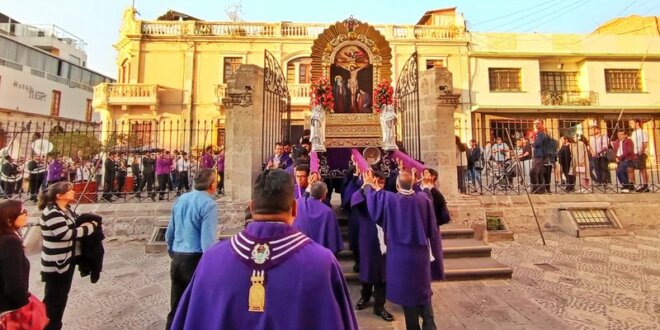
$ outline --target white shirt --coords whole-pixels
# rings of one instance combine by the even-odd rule
[[[593,156],[597,156],[602,153],[606,151],[607,151],[609,143],[609,139],[607,136],[603,135],[599,135],[597,136],[590,136],[590,145],[591,151]]]
[[[180,158],[176,163],[176,170],[180,172],[183,171],[188,171],[190,167],[190,162],[187,160],[182,159],[184,158]]]
[[[641,154],[643,151],[642,147],[643,149],[642,143],[646,143],[648,147],[649,138],[648,133],[643,130],[642,128],[639,128],[632,132],[631,140],[632,139],[634,146],[634,152],[637,154]]]

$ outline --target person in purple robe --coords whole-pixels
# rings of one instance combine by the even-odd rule
[[[156,161],[156,174],[158,182],[159,188],[159,200],[164,200],[165,189],[173,190],[173,186],[170,175],[172,170],[173,161],[170,155],[170,151],[164,151],[158,158]]]
[[[349,245],[355,263],[353,267],[353,272],[359,272],[360,259],[359,248],[359,220],[351,211],[351,198],[354,193],[361,188],[362,182],[360,177],[359,170],[356,166],[350,166],[345,177],[344,178],[342,186],[341,199],[341,207],[344,212],[348,213],[348,237]]]
[[[286,172],[277,169],[263,171],[257,178],[254,185],[250,205],[252,220],[243,231],[207,250],[203,255],[188,287],[180,300],[171,329],[285,329],[346,330],[358,329],[356,317],[352,309],[349,292],[338,262],[332,253],[291,226],[296,215],[297,207],[293,195],[293,185]]]
[[[289,154],[284,153],[284,148],[283,143],[277,142],[274,150],[274,154],[266,160],[265,169],[285,169],[289,167],[293,164],[293,161],[289,155]]]
[[[47,185],[49,186],[55,183],[62,181],[64,179],[62,174],[64,170],[64,164],[61,159],[61,157],[58,153],[54,158],[51,163],[47,167]]]
[[[388,300],[403,307],[407,330],[420,329],[419,320],[421,316],[423,329],[436,329],[433,314],[431,281],[444,279],[441,240],[431,200],[428,193],[417,193],[413,190],[414,174],[402,169],[397,176],[397,193],[389,192],[380,188],[374,175],[371,171],[365,174],[363,179],[365,183],[364,193],[368,212],[371,219],[383,228],[384,246],[380,248],[387,253],[386,274],[386,296]],[[426,191],[433,185],[425,179],[422,184],[422,189]]]
[[[213,152],[213,148],[212,146],[208,146],[205,150],[201,157],[200,164],[202,169],[211,169],[214,167],[215,163],[212,152]]]
[[[225,153],[224,146],[220,146],[219,152],[218,153],[216,165],[217,165],[218,183],[218,194],[224,194],[224,190],[225,174],[224,176],[225,168]]]
[[[294,192],[294,197],[296,200],[303,197],[309,197],[309,193],[307,189],[309,185],[310,169],[309,165],[305,164],[300,164],[295,168],[294,175],[295,179]]]
[[[327,185],[321,181],[316,181],[311,184],[310,197],[305,197],[297,199],[297,214],[292,227],[297,229],[311,239],[332,251],[335,255],[344,248],[343,241],[339,225],[333,210],[322,202],[327,195]]]
[[[355,218],[358,222],[359,236],[358,240],[360,257],[359,278],[362,284],[361,297],[356,306],[357,310],[365,309],[368,305],[373,294],[374,299],[374,304],[373,313],[386,321],[390,322],[394,321],[394,316],[384,308],[386,300],[386,257],[381,248],[381,244],[378,235],[382,230],[371,218],[367,208],[365,195],[363,189],[359,189],[352,194],[350,199],[351,217]],[[382,190],[385,185],[385,176],[379,172],[375,172],[378,187]]]

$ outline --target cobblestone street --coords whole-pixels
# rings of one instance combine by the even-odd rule
[[[516,241],[493,244],[495,258],[515,268],[512,280],[434,283],[435,298],[434,303],[436,321],[440,329],[657,329],[660,325],[660,236],[657,231],[644,231],[634,236],[578,239],[557,233],[546,234],[547,246],[543,247],[538,236],[532,234],[516,235]],[[104,271],[98,284],[91,284],[88,278],[75,277],[64,321],[66,329],[164,329],[165,317],[169,308],[169,258],[164,254],[145,254],[142,242],[114,242],[106,242],[106,257]],[[387,304],[398,320],[390,324],[375,317],[369,308],[357,313],[361,329],[404,329],[402,312],[399,307]],[[30,257],[32,263],[31,291],[43,298],[43,285],[39,280],[39,257],[35,255]],[[357,301],[359,290],[358,285],[351,285],[353,301]]]

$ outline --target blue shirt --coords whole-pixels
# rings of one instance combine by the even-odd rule
[[[214,199],[205,191],[196,190],[183,194],[175,203],[172,210],[172,215],[166,231],[166,240],[169,251],[185,253],[204,252],[214,244],[217,240],[218,207]]]

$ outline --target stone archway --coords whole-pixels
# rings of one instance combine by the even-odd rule
[[[376,83],[384,79],[391,80],[392,74],[392,52],[389,43],[381,33],[374,27],[350,17],[342,22],[337,22],[326,29],[318,37],[314,42],[312,49],[312,79],[315,81],[324,76],[329,76],[331,64],[334,62],[338,50],[347,45],[355,45],[367,51],[374,67],[373,74],[373,81]]]

